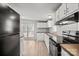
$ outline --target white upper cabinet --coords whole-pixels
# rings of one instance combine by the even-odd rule
[[[76,11],[77,11],[79,6],[78,7],[78,3],[67,3],[67,14],[72,13]]]
[[[56,12],[56,21],[58,21],[62,19],[66,14],[66,4],[65,3],[61,5]]]
[[[59,18],[60,16],[59,20],[60,20],[66,16],[66,3],[63,3],[59,9]]]
[[[47,22],[41,22],[37,23],[37,28],[47,28],[48,26]]]
[[[56,14],[56,21],[55,22],[59,20],[60,19],[59,14],[60,10],[59,9],[57,10],[55,16]]]
[[[74,13],[75,11],[76,13],[79,9],[79,3],[63,3],[58,9],[56,12],[56,21],[62,20],[64,18]]]

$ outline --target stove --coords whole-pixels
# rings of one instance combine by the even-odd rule
[[[62,32],[63,36],[63,43],[70,43],[71,45],[71,43],[75,44],[79,44],[79,31],[64,31]]]

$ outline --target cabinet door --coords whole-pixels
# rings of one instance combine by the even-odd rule
[[[55,21],[56,23],[59,19],[59,8],[56,12],[56,21]]]
[[[66,3],[64,3],[60,6],[59,10],[59,14],[60,20],[65,17],[63,16],[66,16]]]
[[[73,12],[77,10],[78,8],[78,3],[67,3],[67,12],[68,14]]]
[[[37,40],[42,41],[44,40],[44,34],[42,33],[37,33]]]
[[[64,56],[70,56],[69,52],[68,54],[62,47],[61,51],[61,55]]]
[[[44,35],[45,39],[44,39],[46,46],[48,50],[49,53],[49,36],[45,34]]]
[[[40,23],[42,22],[38,23],[37,24],[37,28],[47,28],[47,23],[44,22]]]

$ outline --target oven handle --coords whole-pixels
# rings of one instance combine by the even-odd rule
[[[49,38],[52,42],[53,45],[57,47],[58,47],[59,44],[55,42],[52,38]]]

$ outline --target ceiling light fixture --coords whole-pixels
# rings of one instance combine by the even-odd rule
[[[69,22],[67,21],[63,21],[65,22],[61,22],[60,24],[67,24]]]
[[[63,21],[65,22],[61,22],[64,24],[68,23],[68,21]]]
[[[14,20],[16,18],[13,14],[12,16],[11,14],[10,19]]]
[[[50,15],[47,17],[50,19],[52,19],[52,16]]]

